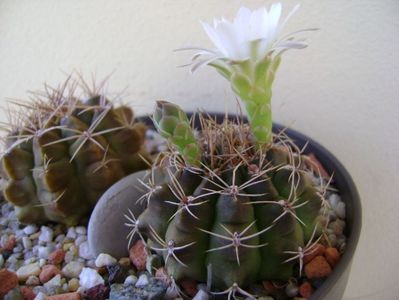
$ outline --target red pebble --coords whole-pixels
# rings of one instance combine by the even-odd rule
[[[163,282],[168,286],[170,285],[171,281],[170,277],[169,277],[165,268],[164,267],[160,267],[162,268],[157,269],[155,273],[155,277]]]
[[[52,265],[44,265],[40,273],[39,278],[42,283],[45,283],[52,279],[55,276],[61,273],[61,272],[56,266]]]
[[[309,159],[306,161],[308,165],[316,174],[320,172],[320,175],[325,179],[329,179],[330,177],[328,173],[324,168],[323,166],[317,158],[315,154],[311,153],[305,156]]]
[[[7,251],[12,251],[16,245],[16,240],[15,236],[10,236],[6,243],[4,244],[3,249]]]
[[[303,260],[304,264],[306,264],[312,260],[317,256],[321,256],[324,255],[326,247],[321,244],[318,243],[308,251],[308,254],[305,254]]]
[[[271,281],[263,281],[262,284],[264,288],[268,293],[272,293],[276,291],[277,289],[276,285]]]
[[[66,252],[62,249],[58,249],[49,254],[48,261],[51,264],[57,265],[62,263],[65,257]]]
[[[23,296],[25,300],[34,300],[36,296],[36,295],[31,288],[26,286],[22,286],[20,289],[21,293]]]
[[[192,298],[196,295],[198,291],[197,287],[197,283],[195,280],[185,279],[179,282],[183,290],[188,296]]]
[[[80,300],[81,298],[80,294],[78,292],[74,292],[72,293],[68,293],[56,295],[46,297],[46,300]]]
[[[11,290],[18,285],[18,278],[16,274],[6,269],[0,269],[0,299],[1,299]]]
[[[139,240],[130,248],[129,253],[129,257],[132,263],[137,269],[139,271],[143,271],[146,269],[147,251],[146,251],[144,242],[142,240]]]
[[[307,299],[309,299],[313,292],[313,289],[310,283],[309,282],[305,282],[301,284],[299,288],[299,292],[301,296]]]
[[[307,277],[307,278],[311,279],[318,278],[323,278],[328,276],[332,271],[332,270],[326,259],[322,256],[317,256],[311,261],[307,264],[305,266],[305,273]]]
[[[327,261],[330,265],[333,269],[337,263],[340,259],[340,255],[339,251],[335,248],[327,248],[324,255]]]

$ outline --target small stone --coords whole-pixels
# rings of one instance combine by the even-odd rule
[[[168,275],[168,271],[167,273],[165,267],[162,267],[158,269],[157,270],[155,273],[155,278],[161,281],[167,285],[170,285],[171,281],[169,276]]]
[[[38,229],[37,226],[33,225],[30,225],[26,226],[23,230],[23,231],[26,235],[30,235],[36,232],[37,232]]]
[[[113,257],[107,254],[103,253],[102,253],[96,258],[95,263],[96,267],[102,267],[111,265],[115,265],[117,262],[117,260]]]
[[[81,235],[85,235],[87,234],[87,230],[86,227],[82,226],[79,226],[75,227],[75,230],[77,234]]]
[[[323,278],[329,276],[332,271],[332,270],[326,259],[322,256],[317,256],[311,261],[307,264],[305,266],[305,272],[306,276],[310,279],[317,278]]]
[[[201,289],[197,292],[197,293],[193,298],[193,300],[208,300],[210,299],[209,294],[205,291]]]
[[[337,238],[335,234],[329,234],[328,237],[328,242],[331,247],[335,247],[337,244]]]
[[[22,242],[24,249],[31,249],[32,247],[32,242],[30,238],[28,237],[23,237],[22,240]]]
[[[87,241],[87,237],[82,235],[78,236],[78,238],[76,238],[75,243],[74,241],[75,246],[79,247],[83,242]]]
[[[25,283],[26,285],[31,286],[36,286],[40,284],[40,281],[38,277],[34,275],[30,276],[29,276]]]
[[[41,245],[38,249],[38,254],[39,258],[44,259],[48,259],[48,257],[51,252],[51,251],[50,247],[42,246]]]
[[[47,282],[55,276],[61,273],[61,272],[56,266],[52,265],[44,265],[40,273],[39,278],[42,283],[46,283]]]
[[[12,236],[7,240],[8,241],[4,243],[3,248],[4,250],[8,251],[12,251],[16,245],[16,240],[15,236]]]
[[[45,298],[45,300],[80,300],[81,298],[80,294],[76,292],[72,292],[74,293],[69,293],[56,295],[50,296]]]
[[[75,257],[74,253],[70,251],[67,251],[65,254],[64,260],[67,264],[73,261]]]
[[[102,284],[99,284],[87,290],[83,293],[85,299],[90,300],[104,300],[108,298],[109,292],[110,291],[109,288]]]
[[[46,300],[47,296],[47,295],[42,292],[39,292],[34,299],[35,300]]]
[[[325,250],[325,246],[324,246],[321,244],[317,243],[316,245],[309,250],[308,254],[305,254],[303,260],[304,264],[306,264],[311,261],[311,260],[317,256],[321,256],[324,254]]]
[[[26,286],[22,286],[20,289],[21,293],[25,300],[34,300],[36,296],[36,295],[31,288]]]
[[[344,202],[339,202],[336,207],[335,210],[336,213],[339,218],[344,219],[346,218],[346,207]]]
[[[185,294],[192,298],[193,297],[197,294],[198,290],[197,287],[197,283],[195,280],[185,279],[180,282],[180,286],[181,286]]]
[[[46,263],[46,260],[42,258],[40,259],[39,260],[39,267],[43,267]]]
[[[127,276],[123,284],[126,285],[135,285],[135,284],[137,281],[137,277],[133,275],[128,275],[130,276]]]
[[[119,259],[118,263],[122,266],[130,267],[131,262],[129,257],[123,257]]]
[[[328,228],[332,229],[332,232],[337,236],[339,236],[343,234],[343,230],[344,230],[346,224],[345,221],[344,221],[340,219],[336,219],[336,220],[330,223],[328,227]]]
[[[328,200],[330,204],[332,209],[335,210],[338,204],[338,203],[342,202],[342,201],[339,195],[334,193],[332,194],[328,197]]]
[[[88,260],[92,258],[93,258],[93,256],[90,249],[89,245],[90,244],[86,241],[81,244],[80,243],[79,250],[79,256],[83,258]]]
[[[55,239],[55,242],[59,243],[63,242],[66,236],[63,234],[59,234],[61,235],[57,235]]]
[[[30,264],[21,267],[16,271],[16,275],[17,275],[19,280],[21,281],[25,281],[29,276],[33,275],[37,276],[39,275],[41,270],[40,269],[38,262]]]
[[[17,287],[11,290],[4,296],[3,300],[24,300],[24,299],[23,295],[22,295],[19,287]]]
[[[69,280],[68,285],[68,289],[70,292],[74,292],[77,291],[80,286],[79,281],[77,278],[71,278],[73,279]]]
[[[293,281],[289,281],[285,288],[285,292],[288,297],[294,297],[298,294],[299,290],[298,286]]]
[[[152,278],[149,285],[144,288],[138,288],[132,285],[112,284],[111,287],[111,291],[109,297],[110,300],[130,300],[149,299],[147,300],[154,299],[152,300],[159,299],[166,299],[165,294],[167,287],[163,282],[156,280]]]
[[[68,278],[78,278],[84,266],[84,264],[80,262],[72,261],[63,267],[62,272],[63,275]]]
[[[51,287],[61,287],[62,284],[61,279],[61,275],[59,274],[55,276],[50,280],[48,281],[43,285],[48,291]]]
[[[340,254],[336,248],[329,247],[331,248],[327,248],[324,255],[328,263],[329,263],[332,268],[334,268],[336,264],[337,264],[340,259]]]
[[[44,226],[41,227],[41,232],[39,236],[39,241],[44,242],[51,242],[53,238],[54,234],[53,230],[50,227]]]
[[[129,257],[131,261],[138,271],[144,271],[146,267],[147,253],[144,242],[141,240],[137,240],[135,244],[130,248],[129,253]]]
[[[104,279],[100,276],[96,270],[89,268],[83,268],[79,276],[80,281],[79,279],[80,286],[86,289],[89,289],[95,286],[100,284],[104,284]]]
[[[149,284],[149,280],[147,275],[146,274],[142,274],[138,279],[135,285],[136,287],[141,288],[142,288],[148,285]]]
[[[7,293],[18,285],[18,278],[16,274],[6,269],[0,269],[0,299],[6,295]]]
[[[309,299],[313,292],[313,289],[310,283],[309,282],[305,282],[301,284],[299,288],[299,292],[301,296],[307,299]]]
[[[48,258],[48,262],[52,264],[61,264],[63,261],[65,257],[65,253],[67,253],[62,249],[57,249],[49,254]]]
[[[66,237],[74,240],[75,239],[77,238],[77,234],[75,229],[74,227],[70,227],[68,230]]]

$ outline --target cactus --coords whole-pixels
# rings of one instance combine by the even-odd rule
[[[132,110],[126,106],[113,107],[112,103],[94,89],[90,91],[86,85],[84,85],[87,96],[86,100],[80,100],[77,94],[77,82],[69,78],[60,88],[56,89],[46,86],[46,93],[36,93],[31,101],[16,101],[16,108],[8,108],[11,119],[7,126],[8,134],[4,140],[4,150],[1,160],[1,176],[4,180],[3,193],[6,199],[15,205],[15,212],[22,223],[41,223],[52,221],[73,225],[77,224],[81,218],[87,215],[107,188],[127,174],[147,168],[144,158],[151,161],[143,147],[146,128],[143,123],[135,123]]]
[[[163,255],[167,272],[176,281],[189,278],[202,282],[209,280],[207,270],[210,265],[213,289],[247,293],[241,288],[260,280],[287,280],[302,273],[303,256],[311,252],[320,238],[323,227],[317,221],[323,206],[323,196],[313,181],[300,150],[282,133],[274,137],[274,144],[267,149],[256,147],[256,139],[247,123],[225,120],[221,125],[200,115],[202,130],[196,134],[190,125],[188,117],[177,105],[161,100],[156,105],[153,124],[170,143],[171,151],[162,154],[141,184],[148,190],[144,197],[147,201],[147,207],[141,215],[130,218],[134,224],[132,234],[137,233],[146,241],[148,248]]]

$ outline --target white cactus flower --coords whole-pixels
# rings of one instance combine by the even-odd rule
[[[282,7],[281,3],[274,3],[268,11],[266,6],[253,11],[245,7],[240,8],[232,23],[224,18],[214,19],[213,26],[204,22],[201,23],[206,33],[216,48],[214,49],[209,49],[198,47],[184,47],[177,50],[200,50],[194,55],[190,64],[192,72],[203,65],[212,64],[216,61],[223,62],[240,62],[248,60],[257,61],[261,60],[270,53],[274,53],[278,54],[285,50],[292,49],[301,49],[307,46],[304,39],[294,39],[294,35],[301,32],[315,30],[317,29],[308,29],[300,30],[285,36],[280,39],[278,38],[286,23],[299,7],[297,4],[281,22]]]

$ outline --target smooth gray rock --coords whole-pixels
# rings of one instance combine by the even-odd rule
[[[137,179],[143,179],[148,171],[141,171],[127,176],[114,184],[105,192],[96,205],[91,215],[88,227],[88,240],[92,254],[96,257],[101,253],[106,253],[118,259],[122,257],[128,256],[128,241],[126,238],[130,230],[125,224],[127,221],[124,215],[128,213],[129,208],[136,217],[142,213],[145,208],[145,204],[141,205],[135,201],[147,191]]]
[[[166,291],[167,286],[162,281],[151,278],[149,284],[142,288],[138,288],[132,285],[112,284],[110,293],[109,298],[111,300],[159,300],[163,299]]]

